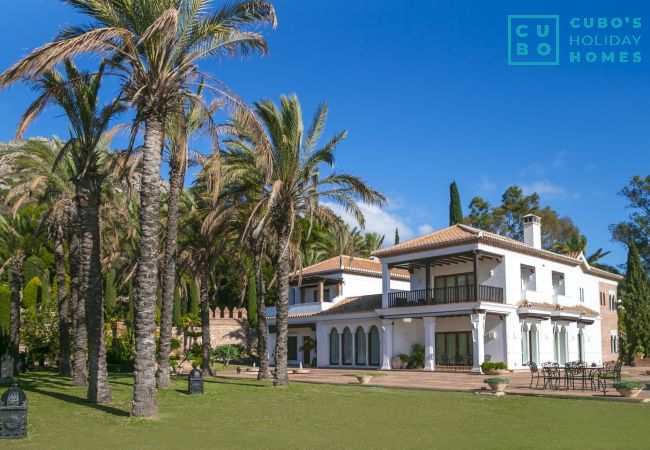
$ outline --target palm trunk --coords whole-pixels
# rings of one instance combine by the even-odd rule
[[[140,197],[140,240],[136,281],[136,300],[134,312],[135,332],[135,356],[134,393],[131,414],[135,416],[154,416],[158,410],[156,395],[155,359],[156,303],[157,298],[160,206],[160,172],[163,137],[163,124],[160,118],[153,116],[146,121],[143,151],[140,169],[141,176]]]
[[[164,267],[162,293],[161,317],[158,358],[158,369],[156,375],[158,388],[167,388],[171,387],[170,370],[171,336],[174,301],[174,293],[176,277],[176,266],[180,196],[182,191],[185,171],[180,161],[172,157],[171,165],[170,184],[168,200],[168,212],[166,234]]]
[[[257,297],[256,299],[258,320],[257,323],[257,332],[258,336],[257,347],[257,351],[260,364],[257,380],[270,379],[271,375],[269,367],[268,348],[268,331],[266,319],[265,290],[265,285],[262,267],[262,260],[264,252],[264,246],[263,239],[257,239],[253,245],[254,251],[254,266]]]
[[[214,376],[211,364],[211,344],[210,315],[209,296],[208,275],[207,270],[203,269],[200,275],[200,297],[201,311],[202,351],[202,360],[201,369],[204,375]]]
[[[82,248],[80,242],[80,232],[79,227],[81,211],[77,204],[77,218],[72,214],[69,227],[68,239],[69,245],[70,288],[70,302],[72,307],[73,325],[74,334],[73,339],[72,385],[77,386],[84,386],[87,382],[88,375],[87,368],[86,348],[87,344],[87,333],[85,315],[85,306],[84,302],[80,300],[79,289],[80,291]]]
[[[70,328],[69,299],[67,292],[65,256],[63,242],[63,227],[59,224],[55,224],[54,241],[55,263],[56,270],[57,288],[59,324],[59,360],[58,365],[59,375],[67,377],[71,377],[72,371],[70,360],[70,355],[71,351],[70,344]]]
[[[290,237],[289,225],[283,223],[278,228],[278,247],[277,278],[278,282],[276,306],[276,336],[275,359],[276,364],[274,378],[274,386],[287,386],[289,382],[287,368],[288,312],[289,267],[289,250],[288,246]]]
[[[20,368],[20,353],[19,351],[21,318],[20,313],[20,304],[22,299],[23,283],[23,273],[24,255],[20,254],[14,258],[11,264],[10,310],[9,346],[11,355],[13,359],[14,369],[14,375],[18,375]]]
[[[90,173],[87,180],[81,180],[80,195],[83,209],[82,236],[83,274],[81,286],[81,296],[79,301],[85,303],[85,314],[88,342],[88,386],[87,397],[90,402],[99,403],[104,403],[112,401],[108,380],[105,339],[103,297],[103,282],[101,268],[100,249],[99,208],[100,193],[99,182]]]

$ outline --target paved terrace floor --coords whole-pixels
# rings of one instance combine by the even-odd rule
[[[427,390],[450,391],[486,392],[490,389],[482,381],[489,376],[473,373],[429,372],[414,370],[401,370],[397,371],[366,371],[370,373],[379,373],[383,376],[374,377],[368,386],[391,388],[420,389]],[[530,389],[530,372],[512,372],[500,376],[509,378],[511,382],[506,391],[511,394],[533,395],[550,397],[569,398],[587,398],[636,402],[650,402],[650,391],[646,388],[636,399],[622,398],[610,385],[606,394],[601,391],[596,391],[576,389],[565,390],[543,389]],[[300,382],[349,385],[359,385],[354,377],[346,376],[356,373],[363,373],[363,369],[311,369],[309,374],[290,374],[290,380]],[[647,372],[648,368],[638,368],[624,367],[622,378],[638,380],[650,384],[650,376]],[[237,374],[235,370],[227,370],[218,372],[218,377],[256,379],[256,373],[246,372],[242,369],[242,373]]]

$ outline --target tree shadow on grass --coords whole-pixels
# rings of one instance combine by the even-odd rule
[[[70,403],[95,409],[112,415],[125,417],[130,416],[128,412],[111,406],[106,404],[97,404],[88,402],[86,399],[63,393],[50,391],[37,388],[29,383],[21,383],[22,387],[25,391],[43,395],[46,396]]]
[[[241,381],[231,381],[231,378],[226,378],[214,377],[210,379],[204,379],[204,383],[220,384],[227,385],[237,385],[242,386],[262,388],[266,388],[271,385],[265,384],[258,384],[256,379],[255,382],[251,383],[244,382],[240,380]]]

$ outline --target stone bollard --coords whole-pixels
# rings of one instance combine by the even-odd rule
[[[15,384],[4,392],[0,400],[0,439],[18,439],[25,438],[27,433],[27,406],[28,404],[26,396],[23,390],[19,388]]]

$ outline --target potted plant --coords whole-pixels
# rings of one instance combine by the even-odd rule
[[[411,355],[409,359],[408,368],[420,369],[424,367],[424,357],[425,349],[422,344],[414,343],[411,348]]]
[[[613,384],[613,387],[624,397],[637,397],[641,391],[645,388],[646,384],[638,381],[630,380],[618,382]]]
[[[355,377],[359,383],[359,384],[363,385],[367,385],[372,379],[374,377],[375,377],[383,376],[383,374],[375,373],[356,373],[354,374],[349,374],[344,376],[346,376]]]
[[[488,384],[494,393],[504,393],[505,389],[510,382],[510,379],[506,378],[493,377],[491,378],[484,379],[484,383]]]
[[[503,362],[486,362],[481,363],[481,368],[484,374],[489,375],[499,375],[507,372],[507,365]]]

